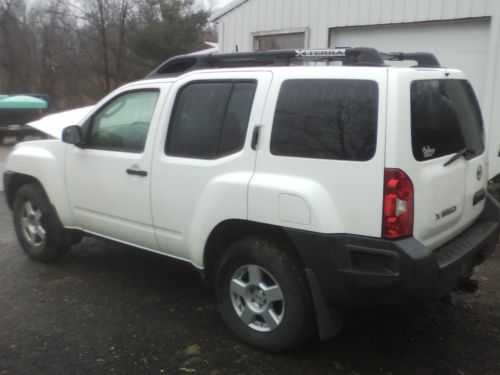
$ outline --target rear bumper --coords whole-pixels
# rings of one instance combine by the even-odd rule
[[[310,283],[314,297],[321,296],[324,306],[348,307],[387,304],[408,301],[432,301],[442,298],[458,288],[462,279],[470,276],[475,266],[483,262],[494,251],[499,231],[499,205],[488,195],[485,209],[481,217],[469,228],[437,250],[431,251],[413,237],[399,240],[389,240],[349,235],[324,235],[293,230],[286,230],[302,257]]]

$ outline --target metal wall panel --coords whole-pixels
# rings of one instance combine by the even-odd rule
[[[442,0],[435,0],[430,2],[429,7],[429,19],[432,20],[437,20],[442,19],[443,8],[443,4]]]
[[[418,3],[418,7],[416,2],[415,4],[415,10],[416,19],[425,19],[429,20],[430,18],[430,6],[431,0],[420,0]]]
[[[255,4],[257,5],[258,13],[258,19],[253,21],[257,21],[257,26],[258,24],[259,29],[254,31],[263,30],[265,30],[267,26],[266,23],[266,14],[268,13],[267,4],[265,3],[261,0],[256,0]]]
[[[369,2],[365,1],[360,1],[358,16],[358,23],[362,24],[366,24],[370,22],[370,18],[371,14],[370,9],[371,11]]]
[[[369,25],[456,19],[464,18],[490,16],[495,11],[498,0],[248,0],[215,21],[225,23],[223,39],[221,37],[221,50],[227,52],[234,50],[234,46],[238,45],[241,50],[252,50],[252,32],[275,31],[310,27],[309,46],[313,48],[322,48],[326,46],[329,28],[347,26]]]
[[[491,37],[490,44],[488,69],[487,74],[486,99],[483,113],[483,117],[489,134],[489,173],[488,177],[491,178],[500,174],[500,158],[498,157],[500,149],[500,57],[500,0],[493,3],[488,1],[488,10],[494,14],[490,33]]]
[[[381,8],[380,23],[388,23],[393,22],[394,18],[394,1],[392,0],[382,0],[381,4]],[[362,22],[360,22],[360,24],[365,24]]]
[[[312,7],[310,2],[305,1],[301,1],[299,2],[300,12],[300,22],[301,26],[306,25],[310,23],[309,18],[310,12],[313,7]],[[318,0],[315,0],[315,4],[316,2]]]
[[[300,22],[300,13],[301,15],[300,8],[300,4],[302,0],[291,0],[290,7],[292,11],[292,18],[290,19],[291,25],[288,27],[293,27],[293,25],[298,25],[302,26]]]
[[[392,15],[391,20],[387,23],[399,23],[404,22],[406,1],[405,0],[401,1],[402,0],[398,1],[393,1],[392,8]]]
[[[370,24],[377,24],[381,22],[382,2],[382,0],[371,0],[369,5],[370,7]],[[349,26],[354,25],[358,25],[361,23],[352,23],[354,24],[349,24]]]
[[[451,19],[456,18],[457,14],[458,2],[458,0],[442,0],[444,1],[442,18],[445,19]]]

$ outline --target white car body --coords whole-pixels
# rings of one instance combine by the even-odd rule
[[[264,348],[273,348],[262,332],[272,331],[280,324],[285,308],[270,311],[268,296],[285,304],[287,290],[280,291],[278,282],[266,267],[271,263],[279,275],[283,264],[300,264],[301,271],[292,271],[280,280],[307,280],[307,292],[300,297],[313,302],[321,338],[329,338],[341,328],[338,309],[406,300],[431,301],[445,297],[468,281],[474,268],[494,251],[499,229],[499,207],[487,193],[488,160],[479,108],[470,85],[460,71],[438,67],[394,68],[382,63],[365,66],[294,66],[197,69],[195,64],[211,64],[213,57],[187,56],[172,60],[174,73],[186,65],[196,69],[175,76],[154,77],[125,85],[106,96],[94,106],[47,117],[31,125],[58,138],[18,144],[9,156],[5,181],[7,201],[15,209],[16,191],[26,183],[42,187],[64,228],[92,234],[189,262],[208,277],[230,283],[226,297],[228,321],[241,319],[243,326],[232,330],[247,341]],[[259,248],[252,247],[261,244],[281,249],[270,263],[258,258]],[[257,261],[230,254],[232,244],[251,247]],[[268,286],[254,271],[258,266],[278,292],[272,295]],[[430,100],[413,87],[423,85],[440,100]],[[348,56],[348,49],[326,51],[328,57]],[[202,148],[205,139],[215,142],[213,154]],[[409,59],[433,63],[426,53]],[[316,56],[317,51],[299,50],[297,56]],[[248,316],[241,300],[247,306],[258,303]],[[416,111],[422,101],[430,106],[427,111]],[[273,52],[248,56],[273,58]],[[223,267],[233,267],[228,280]],[[250,275],[243,281],[241,268]],[[19,193],[17,205],[25,203]],[[168,63],[157,70],[160,76]]]
[[[472,223],[482,211],[484,202],[466,211],[464,201],[480,187],[486,188],[487,180],[475,181],[474,175],[478,165],[487,166],[486,152],[467,163],[461,159],[444,171],[442,167],[448,156],[423,164],[415,161],[409,151],[410,130],[397,124],[409,122],[408,96],[410,83],[414,79],[440,78],[445,74],[440,69],[417,72],[409,68],[288,68],[203,71],[189,73],[178,79],[160,79],[128,84],[110,94],[94,107],[88,107],[46,117],[35,125],[59,138],[63,125],[77,118],[86,119],[112,98],[130,90],[153,88],[161,91],[153,117],[144,153],[139,154],[87,149],[64,144],[60,140],[28,142],[16,147],[9,159],[6,169],[35,176],[41,182],[54,203],[64,225],[115,240],[189,261],[198,268],[203,268],[204,246],[212,230],[225,220],[238,219],[322,233],[348,233],[363,236],[381,237],[381,227],[384,166],[403,168],[414,182],[416,192],[414,237],[431,248],[437,248]],[[378,123],[387,125],[378,127],[377,152],[371,160],[362,163],[330,160],[314,160],[273,156],[268,150],[274,110],[282,81],[298,77],[320,79],[367,79],[377,81],[379,88],[379,106]],[[168,128],[159,125],[168,122],[178,90],[188,82],[226,79],[257,79],[258,86],[244,148],[238,153],[215,160],[170,157],[162,152]],[[453,205],[457,205],[457,213],[436,225],[433,215]],[[124,170],[135,165],[148,172],[153,178],[143,179],[125,174]],[[253,151],[250,145],[251,135],[256,125],[262,128],[258,152]],[[463,73],[447,69],[450,79],[463,79]],[[387,139],[405,139],[409,141],[387,143]],[[57,120],[53,131],[49,130],[52,118]],[[385,108],[400,108],[387,114]],[[366,182],[371,184],[370,189],[364,189]]]
[[[29,126],[53,137],[61,140],[62,130],[67,126],[80,124],[82,120],[95,106],[87,106],[85,107],[77,108],[48,115],[38,120],[28,123]]]

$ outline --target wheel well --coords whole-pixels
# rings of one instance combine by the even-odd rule
[[[45,191],[39,180],[31,176],[18,173],[12,175],[9,186],[5,186],[5,190],[6,198],[9,208],[12,209],[15,195],[18,189],[22,186],[31,183],[35,183],[39,185]]]
[[[251,235],[265,235],[286,244],[286,248],[293,254],[291,254],[302,266],[303,264],[298,252],[282,227],[266,224],[234,219],[225,221],[219,224],[214,228],[209,237],[205,246],[204,255],[204,263],[205,267],[204,276],[209,283],[213,280],[218,258],[229,245],[234,242],[243,237]]]

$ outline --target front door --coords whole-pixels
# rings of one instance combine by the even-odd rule
[[[151,217],[150,192],[151,143],[152,139],[150,125],[155,122],[156,113],[155,109],[160,91],[157,87],[123,92],[114,97],[97,110],[85,124],[83,128],[85,147],[81,148],[69,144],[66,154],[66,180],[70,203],[73,211],[76,225],[89,232],[149,249],[157,248]]]

